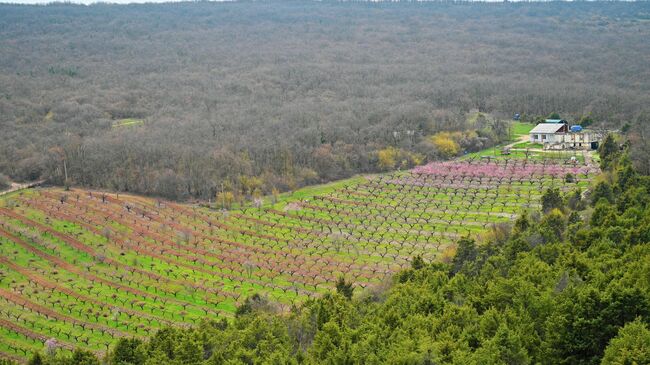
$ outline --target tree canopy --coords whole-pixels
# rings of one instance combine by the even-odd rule
[[[0,5],[0,166],[0,172],[15,181],[46,179],[52,184],[90,187],[159,196],[171,199],[214,199],[219,192],[222,206],[255,201],[253,195],[281,191],[364,173],[409,167],[420,162],[480,150],[510,138],[505,120],[520,112],[522,120],[541,121],[551,112],[575,123],[587,123],[583,116],[588,115],[592,127],[615,129],[626,123],[638,142],[646,142],[649,98],[647,65],[650,24],[646,19],[649,3],[583,2],[512,3],[275,1],[207,2],[132,5],[98,4],[87,6],[57,3],[46,6]],[[633,152],[643,171],[648,172],[648,145],[636,142]]]

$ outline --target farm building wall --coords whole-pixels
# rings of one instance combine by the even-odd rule
[[[593,143],[599,141],[594,134],[587,132],[583,132],[581,133],[556,133],[553,138],[544,143],[544,149],[566,149],[589,150],[593,148]]]

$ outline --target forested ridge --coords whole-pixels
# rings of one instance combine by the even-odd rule
[[[542,210],[523,213],[513,224],[496,224],[490,232],[476,239],[464,238],[459,240],[455,257],[450,261],[427,263],[419,257],[413,258],[411,267],[381,285],[362,290],[344,279],[338,281],[335,292],[310,301],[286,314],[279,314],[273,304],[261,296],[253,295],[238,309],[235,320],[208,318],[197,328],[166,328],[147,340],[120,339],[103,361],[114,364],[414,364],[650,364],[650,222],[650,178],[640,174],[633,168],[626,143],[621,151],[614,138],[608,137],[601,148],[602,175],[595,181],[588,197],[572,194],[562,197],[556,189],[547,190],[542,199]],[[99,364],[95,356],[82,350],[66,356],[52,343],[44,354],[35,355],[30,364]]]
[[[502,140],[507,134],[497,120],[519,112],[528,121],[555,111],[573,122],[588,119],[613,129],[626,125],[643,130],[649,101],[650,7],[647,2],[623,3],[395,3],[273,2],[197,3],[86,6],[59,4],[44,6],[0,5],[0,186],[7,176],[16,181],[46,179],[53,183],[126,191],[176,199],[213,198],[217,192],[231,192],[239,201],[258,195],[346,177],[353,174],[410,167],[424,161],[448,156],[430,140],[439,131],[474,131],[460,139],[456,154],[478,150]],[[477,122],[466,116],[475,109],[492,115]]]

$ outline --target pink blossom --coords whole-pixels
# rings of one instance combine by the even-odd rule
[[[453,161],[449,162],[435,162],[425,165],[416,167],[411,171],[415,174],[434,175],[439,177],[458,178],[513,178],[517,179],[524,178],[561,177],[569,173],[577,174],[580,173],[588,173],[592,171],[587,167],[581,169],[574,166],[567,166],[555,164],[525,163],[512,163],[506,164],[498,163],[481,163],[475,164],[462,161]]]

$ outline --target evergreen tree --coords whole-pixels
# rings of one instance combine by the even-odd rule
[[[339,277],[336,283],[336,291],[343,296],[348,299],[351,299],[353,294],[354,288],[352,283],[351,282],[347,282],[343,276]]]
[[[645,323],[638,319],[633,322],[628,323],[624,327],[620,329],[617,336],[613,338],[607,347],[601,365],[607,365],[650,364],[650,331]]]
[[[540,226],[540,233],[545,237],[547,241],[559,241],[562,237],[566,227],[566,223],[564,214],[558,209],[552,209],[542,220]]]
[[[563,210],[563,200],[559,188],[548,188],[542,196],[542,209],[544,213],[547,213],[554,209]]]
[[[39,352],[35,352],[37,353],[34,353],[30,360],[29,359],[28,365],[44,365],[44,361],[41,354]]]
[[[411,265],[412,269],[417,270],[421,269],[425,267],[425,263],[423,259],[420,255],[418,255],[414,257],[411,263]]]
[[[513,231],[515,234],[519,233],[519,234],[523,233],[529,229],[530,225],[530,221],[529,221],[527,212],[521,214],[516,220],[514,224]]]
[[[612,203],[614,200],[614,195],[612,190],[611,185],[604,181],[599,181],[601,182],[597,183],[591,195],[591,205],[594,206],[598,203],[600,199],[605,199],[608,203]]]
[[[93,353],[79,349],[77,349],[73,352],[71,360],[71,364],[78,365],[99,365],[100,363],[96,356]]]
[[[146,357],[141,345],[142,345],[142,340],[135,338],[120,338],[116,344],[110,356],[110,360],[111,364],[120,365],[143,365]]]
[[[191,336],[189,336],[176,345],[175,351],[176,355],[175,357],[177,361],[181,364],[200,364],[203,360],[203,351],[201,346],[199,342]]]
[[[620,191],[624,191],[631,186],[637,185],[638,181],[638,175],[635,170],[631,165],[632,164],[628,164],[620,167],[617,171],[617,184]]]
[[[608,134],[604,139],[602,143],[599,147],[598,152],[600,156],[600,166],[602,170],[611,170],[614,166],[614,162],[616,161],[619,154],[619,147],[617,142],[612,134]]]
[[[572,210],[577,211],[582,210],[585,208],[584,203],[582,199],[582,191],[579,189],[575,189],[577,190],[574,190],[570,193],[569,194],[567,198],[567,206]]]
[[[575,211],[572,211],[569,215],[568,219],[567,224],[570,225],[576,224],[582,222],[582,219],[579,213]]]
[[[474,240],[469,238],[464,238],[458,241],[456,253],[453,259],[452,264],[451,273],[455,274],[461,271],[466,265],[471,264],[477,259],[478,251]]]

